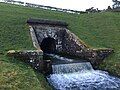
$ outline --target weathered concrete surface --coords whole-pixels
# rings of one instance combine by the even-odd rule
[[[50,44],[44,46],[49,47],[48,50],[51,46],[51,48],[56,48],[55,49],[54,53],[65,53],[69,55],[76,56],[82,59],[85,59],[89,61],[94,65],[98,64],[106,57],[114,51],[111,49],[92,49],[89,47],[81,40],[74,34],[69,31],[67,27],[67,24],[65,22],[59,21],[48,20],[38,19],[31,19],[26,22],[29,24],[30,28],[30,30],[34,46],[38,49],[41,49],[41,44],[45,38],[46,39],[49,38],[49,37],[54,39],[55,41],[55,45],[57,46],[53,47],[52,47],[52,43],[51,45],[48,41],[45,42]]]

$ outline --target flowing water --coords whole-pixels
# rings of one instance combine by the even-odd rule
[[[74,63],[66,64],[52,65],[52,69],[54,74],[60,74],[69,73],[80,72],[84,72],[88,71],[93,70],[93,69],[90,63],[89,62],[85,62],[83,63]]]
[[[55,90],[120,90],[120,79],[116,77],[110,76],[107,72],[98,70],[94,70],[92,67],[92,65],[88,62],[80,62],[80,63],[75,61],[75,63],[73,59],[67,59],[62,57],[56,56],[53,57],[56,58],[57,64],[54,63],[52,66],[53,74],[49,75],[47,78],[49,83],[53,86]],[[59,62],[64,61],[67,63],[58,64],[58,61],[59,59]],[[71,63],[67,64],[69,63],[67,62],[73,62]]]

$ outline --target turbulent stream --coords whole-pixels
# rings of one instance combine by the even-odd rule
[[[48,76],[47,77],[49,83],[53,86],[55,90],[120,90],[120,79],[116,77],[110,76],[107,72],[99,70],[95,70],[93,69],[91,64],[88,62],[76,62],[75,60],[62,57],[56,55],[52,55],[51,53],[52,58],[58,62],[56,64],[55,62],[52,66],[53,74],[52,74]],[[66,62],[64,63],[58,63],[60,62]]]

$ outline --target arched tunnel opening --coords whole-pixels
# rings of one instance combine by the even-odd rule
[[[49,37],[46,38],[45,37],[41,43],[40,48],[41,46],[41,51],[42,49],[44,53],[49,53],[47,54],[55,53],[56,49],[56,45],[55,40],[56,39]]]

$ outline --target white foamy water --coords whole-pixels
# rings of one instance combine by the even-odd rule
[[[76,63],[64,64],[52,65],[52,70],[54,74],[58,74],[67,73],[82,72],[93,70],[92,65],[88,62],[84,62],[80,63]]]
[[[53,63],[52,68],[53,74],[49,75],[47,78],[49,83],[53,86],[55,90],[120,90],[120,79],[116,77],[110,76],[107,72],[98,70],[94,70],[92,67],[92,65],[88,62],[81,62],[77,60],[65,58],[66,57],[61,57],[57,55],[52,54],[48,54],[53,57]]]
[[[98,70],[93,70],[91,64],[87,62],[85,63],[73,63],[73,66],[71,62],[71,64],[53,65],[52,67],[53,69],[53,73],[55,74],[52,74],[47,78],[49,82],[55,89],[56,90],[120,90],[120,79],[115,77],[111,76],[106,72]]]
[[[54,74],[50,75],[50,77],[48,78],[48,82],[49,81],[51,85],[53,85],[56,90],[120,90],[120,79],[110,76],[107,74],[103,72],[99,71],[88,71],[90,72],[86,72],[78,73],[80,72],[75,73],[59,74]]]

